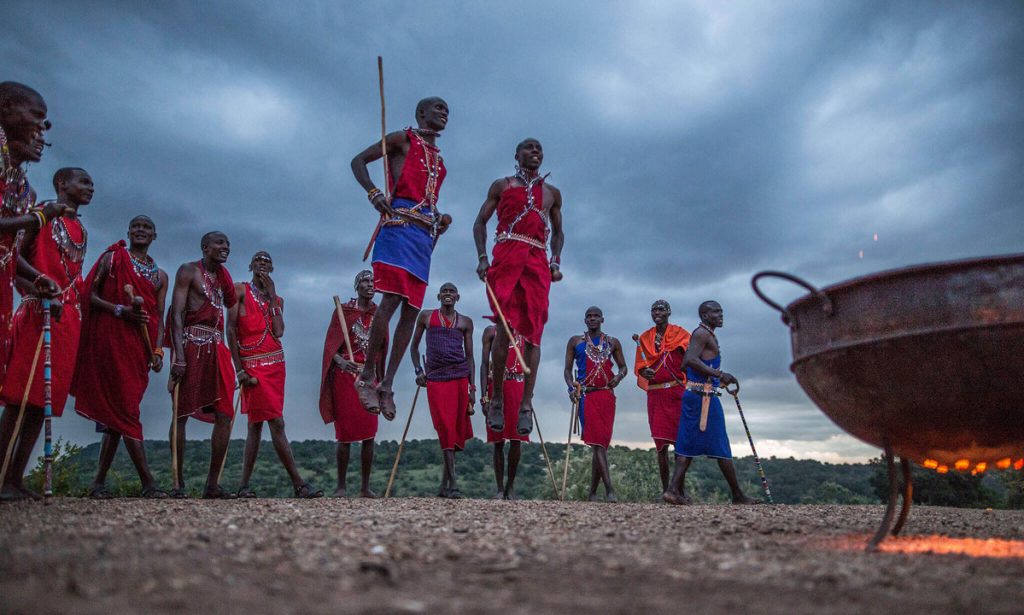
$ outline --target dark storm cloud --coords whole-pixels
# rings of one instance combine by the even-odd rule
[[[605,310],[607,330],[631,349],[630,334],[649,327],[649,303],[660,296],[673,302],[673,321],[691,329],[699,302],[714,297],[725,306],[726,326],[721,335],[727,367],[744,380],[754,435],[772,442],[763,452],[864,455],[806,401],[790,374],[787,331],[748,289],[750,274],[765,268],[789,269],[819,284],[909,263],[1020,250],[1024,78],[1016,64],[1024,52],[1019,4],[900,4],[864,2],[789,5],[644,3],[620,9],[611,4],[525,3],[307,3],[298,7],[236,3],[17,3],[3,10],[9,26],[0,44],[11,78],[40,89],[51,107],[53,147],[29,175],[45,196],[53,169],[71,163],[89,168],[97,182],[97,197],[86,213],[93,257],[124,233],[128,218],[144,211],[159,224],[154,254],[171,274],[178,263],[197,257],[201,232],[218,227],[232,238],[232,273],[243,280],[251,253],[265,248],[274,255],[279,290],[288,300],[288,427],[293,439],[330,437],[315,411],[321,347],[334,293],[348,296],[374,216],[347,168],[351,156],[375,140],[379,124],[374,55],[385,55],[389,127],[408,125],[418,98],[440,94],[451,104],[451,124],[440,142],[450,171],[440,201],[456,222],[437,248],[428,300],[446,279],[463,289],[460,311],[478,317],[488,311],[477,280],[470,226],[490,181],[511,171],[514,145],[528,134],[542,140],[551,181],[565,194],[565,283],[554,286],[537,399],[547,430],[566,420],[567,406],[561,376],[565,339],[582,329],[583,309],[595,303]],[[618,441],[647,442],[644,400],[629,378],[619,390]],[[155,378],[143,408],[149,435],[160,436],[169,410],[162,376]],[[94,439],[84,421],[68,416],[57,431],[78,439]],[[399,372],[399,403],[411,401],[411,372]],[[414,437],[432,434],[426,411],[413,420]],[[770,293],[788,301],[796,290],[773,284]],[[399,425],[386,424],[380,437],[398,438]]]

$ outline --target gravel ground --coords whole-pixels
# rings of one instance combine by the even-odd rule
[[[889,545],[899,551],[868,554],[860,550],[883,512],[878,506],[670,506],[651,504],[465,501],[409,498],[388,500],[257,500],[226,502],[57,499],[51,507],[28,503],[0,505],[0,611],[7,613],[49,613],[170,612],[185,609],[222,613],[546,612],[585,609],[601,612],[776,613],[1022,613],[1024,593],[1024,512],[916,508],[902,538]],[[940,551],[965,549],[975,555],[928,553],[930,543]]]

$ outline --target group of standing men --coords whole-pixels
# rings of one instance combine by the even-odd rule
[[[76,212],[92,200],[94,185],[85,169],[64,167],[53,176],[57,199],[38,207],[23,166],[41,159],[48,122],[44,99],[27,85],[0,83],[0,136],[3,142],[2,208],[0,235],[0,366],[5,372],[0,397],[5,406],[0,428],[3,499],[37,497],[21,481],[43,421],[43,387],[51,385],[52,415],[60,417],[69,394],[75,396],[75,409],[104,433],[93,497],[108,497],[104,479],[121,440],[137,468],[145,497],[188,497],[182,473],[187,419],[213,423],[211,459],[203,494],[207,498],[255,497],[249,483],[265,422],[269,424],[274,447],[290,477],[297,497],[318,497],[324,493],[300,477],[284,429],[284,300],[276,293],[271,255],[259,251],[250,260],[251,281],[235,284],[225,265],[231,249],[228,237],[217,230],[201,237],[202,259],[180,265],[172,283],[148,252],[157,235],[154,221],[138,215],[129,222],[128,238],[107,248],[84,280],[81,275],[88,235]],[[379,414],[391,421],[397,414],[392,383],[409,343],[418,386],[426,387],[430,412],[445,457],[440,497],[459,498],[454,456],[471,436],[475,397],[472,319],[455,311],[460,294],[451,282],[440,286],[438,310],[422,311],[433,249],[453,219],[437,210],[437,199],[446,171],[436,140],[447,125],[448,106],[441,98],[426,98],[416,106],[417,126],[389,134],[354,157],[351,169],[381,217],[373,246],[373,269],[355,277],[355,297],[333,311],[324,347],[319,409],[325,422],[333,422],[337,441],[338,496],[344,495],[351,444],[361,442],[361,496],[374,497],[368,483]],[[479,257],[477,271],[486,288],[496,323],[485,330],[480,376],[488,442],[493,443],[497,497],[511,499],[521,445],[534,426],[533,398],[551,282],[561,280],[561,193],[539,173],[544,149],[535,138],[517,144],[515,174],[493,181],[472,229]],[[737,502],[745,500],[734,479],[719,403],[707,428],[709,402],[716,402],[717,386],[736,380],[719,369],[714,327],[721,325],[721,308],[701,306],[702,330],[693,334],[667,323],[668,303],[658,301],[652,309],[655,326],[638,340],[636,373],[648,394],[649,413],[667,502],[686,503],[681,489],[690,454],[718,456]],[[616,408],[613,390],[627,374],[621,343],[600,331],[604,316],[596,306],[585,313],[586,332],[568,341],[565,375],[586,443],[593,447],[592,500],[600,482],[614,501],[606,455]],[[147,466],[138,409],[150,375],[163,369],[165,347],[170,349],[172,491],[159,490]],[[241,481],[237,491],[226,491],[219,483],[236,412],[235,390],[249,425]],[[42,298],[51,302],[53,361],[46,384],[38,361],[42,324]],[[374,186],[366,165],[384,157],[387,190]],[[496,213],[497,225],[491,257],[486,252],[486,225]],[[699,432],[690,435],[691,393],[698,398]],[[676,442],[676,473],[669,481],[667,443]],[[12,319],[14,286],[24,295]],[[421,363],[418,344],[426,333],[425,362]],[[390,319],[398,311],[398,324],[390,332]],[[504,442],[510,441],[506,476]],[[163,319],[168,290],[172,305]]]

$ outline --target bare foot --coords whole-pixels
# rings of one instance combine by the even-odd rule
[[[734,496],[731,502],[735,505],[755,505],[764,503],[761,500],[757,499],[750,498],[742,494],[738,496]]]
[[[487,412],[486,420],[488,428],[492,431],[500,433],[504,431],[505,423],[503,401],[499,396],[490,401]]]
[[[618,501],[617,497],[614,493],[610,491],[606,493],[605,500],[608,502],[613,503],[617,503]]]
[[[504,495],[505,499],[511,501],[515,501],[519,500],[519,498],[515,491],[510,489],[506,491]]]
[[[497,500],[502,500],[507,499],[505,494],[504,492],[499,490],[492,497],[492,499]]]
[[[378,497],[376,493],[371,490],[367,488],[360,491],[360,498],[376,499]]]
[[[355,382],[355,386],[359,401],[363,408],[372,414],[380,414],[380,402],[378,390],[371,382],[364,380],[360,377]]]
[[[335,491],[330,497],[335,498],[346,498],[346,491],[345,487],[338,487]]]
[[[692,499],[685,495],[675,493],[667,489],[662,495],[662,500],[667,503],[675,505],[688,505],[692,504]]]
[[[379,409],[380,413],[386,420],[391,421],[396,417],[397,409],[394,399],[394,392],[389,388],[386,389],[381,387],[378,392],[380,407]]]
[[[601,501],[600,500],[595,491],[595,493],[591,493],[588,498],[588,501],[593,502]]]

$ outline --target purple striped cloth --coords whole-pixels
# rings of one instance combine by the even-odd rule
[[[425,370],[426,378],[431,381],[446,381],[469,377],[469,366],[465,355],[464,338],[464,333],[460,329],[438,326],[431,326],[426,329],[426,361]]]

